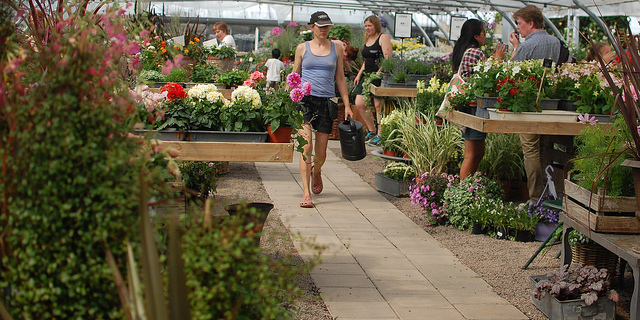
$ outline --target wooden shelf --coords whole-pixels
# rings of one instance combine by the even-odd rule
[[[165,141],[157,140],[159,145],[165,147],[170,147],[176,150],[180,153],[179,158],[186,161],[221,161],[244,162],[293,162],[293,157],[294,143],[259,143],[237,142],[201,142],[179,141]]]
[[[374,95],[380,97],[416,97],[418,91],[417,88],[398,88],[382,87],[378,87],[370,83],[370,92]]]
[[[454,110],[445,118],[449,121],[486,133],[524,133],[550,135],[570,135],[572,136],[579,135],[580,131],[585,128],[585,124],[577,122],[532,121],[508,120],[496,120],[484,119]],[[607,123],[599,125],[607,126],[612,125]]]

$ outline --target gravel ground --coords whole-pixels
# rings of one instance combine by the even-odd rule
[[[398,198],[384,194],[388,200],[457,256],[463,263],[481,276],[498,294],[520,310],[531,319],[548,319],[531,303],[529,276],[556,271],[560,262],[556,257],[560,250],[560,245],[555,245],[544,251],[532,263],[526,271],[521,268],[539,247],[540,242],[525,243],[495,239],[486,235],[475,235],[446,226],[426,226],[421,221],[422,213],[418,207],[411,204],[409,198]],[[253,163],[230,163],[230,173],[222,175],[219,181],[216,198],[220,202],[226,202],[238,199],[244,199],[255,202],[270,202],[269,197],[261,183]],[[308,293],[293,307],[298,311],[297,320],[333,319],[318,294],[318,289],[309,275],[303,275],[298,280],[301,287]],[[296,251],[289,237],[283,236],[286,232],[277,210],[273,210],[269,216],[264,230],[270,241],[262,241],[262,246],[266,252],[279,252],[296,256]],[[375,173],[382,171],[386,163],[383,159],[369,155],[364,160],[352,162],[344,162],[375,189]],[[621,296],[616,319],[628,319],[628,302],[632,288],[631,274],[626,272],[625,287],[618,289]],[[340,149],[330,149],[339,156]]]

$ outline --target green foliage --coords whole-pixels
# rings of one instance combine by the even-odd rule
[[[205,56],[210,57],[217,57],[221,59],[225,59],[234,58],[236,55],[236,49],[233,48],[228,46],[215,46],[217,47],[213,47],[205,49]]]
[[[519,180],[523,177],[525,173],[523,155],[519,135],[515,134],[501,134],[489,133],[485,142],[485,154],[478,167],[478,171],[484,172],[489,176],[498,180],[506,180],[510,181]]]
[[[410,181],[416,177],[416,172],[414,168],[410,166],[403,162],[390,162],[385,168],[383,172],[384,175],[394,180],[399,181]]]
[[[180,131],[185,131],[189,129],[191,116],[191,109],[187,103],[186,99],[178,98],[166,103],[165,106],[165,121],[160,124],[157,128],[159,130],[174,129]]]
[[[160,72],[155,70],[142,70],[139,75],[139,79],[144,82],[166,82],[166,76]]]
[[[217,162],[195,161],[185,161],[179,165],[182,177],[184,181],[184,186],[189,189],[196,191],[201,199],[205,199],[211,195],[216,189],[218,177],[217,174]]]
[[[448,84],[442,82],[436,77],[432,77],[429,81],[429,86],[425,88],[425,82],[422,80],[418,80],[417,85],[418,92],[415,99],[415,104],[418,112],[426,114],[435,114],[439,109],[444,99]]]
[[[478,201],[482,197],[489,199],[503,199],[504,193],[499,183],[479,172],[476,173],[468,176],[458,184],[450,187],[445,191],[443,199],[444,201],[444,208],[448,211],[450,224],[461,230],[468,229],[471,224],[470,207],[473,203]]]
[[[255,230],[260,226],[255,222],[244,217],[251,212],[240,212],[235,215],[223,218],[221,222],[214,224],[207,230],[197,218],[183,219],[184,235],[182,244],[184,261],[192,319],[289,319],[293,318],[288,308],[302,292],[296,285],[296,281],[292,281],[315,266],[319,261],[318,255],[306,264],[278,254],[272,256],[263,254],[253,237],[261,234]],[[252,214],[256,214],[255,209],[251,209]]]
[[[504,208],[504,213],[509,219],[509,227],[514,230],[523,231],[532,231],[540,220],[539,216],[533,214],[529,214],[528,209],[521,205],[516,205],[512,203],[505,203]]]
[[[371,96],[370,89],[370,85],[374,79],[375,80],[382,79],[382,74],[380,73],[375,73],[371,72],[373,73],[363,73],[364,78],[362,86],[362,94],[364,99],[365,105],[369,106],[373,105],[373,102]]]
[[[343,41],[351,42],[352,34],[352,29],[350,25],[334,25],[329,32],[328,37],[330,39],[342,40]]]
[[[248,72],[240,70],[231,70],[220,74],[217,79],[217,83],[223,84],[229,88],[229,87],[242,85],[244,81],[250,77],[250,75]]]
[[[265,102],[262,108],[262,115],[265,125],[270,125],[272,132],[276,130],[281,126],[293,126],[296,128],[300,128],[303,121],[302,114],[298,109],[299,103],[295,102],[290,99],[289,92],[286,90],[284,81],[275,87],[275,90],[269,91],[263,100]]]
[[[594,242],[588,237],[583,234],[579,231],[575,229],[574,229],[567,233],[567,238],[569,245],[574,246],[581,244],[586,244]]]
[[[48,27],[57,31],[47,34],[47,42],[34,35],[34,46],[25,46],[22,59],[0,60],[3,80],[0,85],[0,128],[6,128],[0,136],[0,156],[5,170],[0,185],[0,191],[4,204],[0,218],[1,240],[0,287],[11,287],[11,303],[8,311],[16,317],[32,319],[123,318],[112,270],[104,257],[107,247],[112,251],[117,261],[123,261],[123,239],[137,238],[138,207],[139,174],[149,180],[167,171],[161,166],[145,169],[146,164],[166,163],[163,154],[142,155],[140,141],[127,137],[134,115],[126,109],[132,104],[126,82],[126,61],[131,58],[126,54],[133,46],[125,37],[131,33],[124,30],[121,17],[108,8],[101,21],[109,21],[109,27],[98,26],[91,16],[84,16],[81,11],[67,12],[67,8],[79,8],[78,2],[64,1],[59,5],[60,15],[44,9]],[[35,1],[37,8],[49,8],[45,4]],[[29,30],[26,35],[33,35],[39,30]]]
[[[190,78],[191,82],[200,83],[212,83],[216,82],[217,75],[219,74],[219,69],[217,65],[213,64],[206,63],[204,64],[198,64],[194,65]]]
[[[428,121],[422,125],[416,122],[416,115],[415,106],[405,100],[401,106],[401,117],[400,126],[398,130],[402,138],[400,139],[401,145],[400,149],[411,158],[417,172],[422,172],[439,173],[447,171],[447,166],[452,159],[457,156],[464,143],[460,131],[457,126],[445,123],[440,127],[436,126],[433,116],[420,116]]]
[[[578,185],[595,193],[601,188],[605,188],[605,194],[609,196],[635,196],[634,189],[629,187],[634,184],[630,167],[619,166],[623,160],[631,157],[625,148],[625,136],[628,132],[622,118],[618,117],[615,125],[608,128],[601,126],[592,126],[588,125],[581,131],[580,135],[574,138],[574,143],[577,147],[576,159],[574,161],[573,174],[572,179],[576,180]]]
[[[176,68],[172,68],[169,74],[165,76],[165,80],[168,82],[186,82],[189,77],[189,72],[184,68],[178,67],[174,67]]]
[[[428,64],[425,64],[423,60],[416,58],[412,58],[414,59],[408,59],[407,58],[405,67],[408,74],[425,75],[429,74],[433,71]]]
[[[402,133],[398,130],[402,124],[400,123],[403,121],[408,121],[404,117],[402,110],[395,108],[397,109],[392,110],[390,114],[387,115],[381,119],[381,128],[378,134],[380,138],[380,143],[383,149],[391,151],[400,151],[402,144]]]

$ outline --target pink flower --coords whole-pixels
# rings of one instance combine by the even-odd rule
[[[287,85],[291,88],[299,88],[301,84],[301,78],[299,74],[294,72],[288,75],[286,81]]]
[[[290,22],[288,25],[288,27],[297,27],[298,25],[298,24],[294,22]]]
[[[247,86],[250,87],[255,85],[255,83],[253,79],[248,79],[243,82],[243,86]]]
[[[282,29],[278,27],[274,27],[271,32],[273,34],[271,35],[280,36],[283,32],[284,34],[284,29]]]
[[[591,125],[595,125],[597,121],[595,118],[595,116],[591,117],[590,117],[588,113],[583,114],[585,115],[581,114],[578,117],[578,119],[581,124],[585,124],[589,123]]]
[[[291,100],[295,102],[299,102],[303,100],[304,94],[301,88],[295,88],[291,90],[290,95]]]
[[[305,96],[308,95],[312,94],[311,93],[312,84],[309,82],[305,82],[304,84],[303,82],[302,89],[303,91]]]
[[[256,81],[254,80],[264,79],[265,77],[263,73],[259,71],[255,71],[250,75],[250,79]]]

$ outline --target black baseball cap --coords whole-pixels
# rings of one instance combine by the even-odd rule
[[[326,13],[322,11],[319,11],[312,14],[309,24],[314,24],[319,27],[331,26],[334,25],[330,18],[329,17]]]

